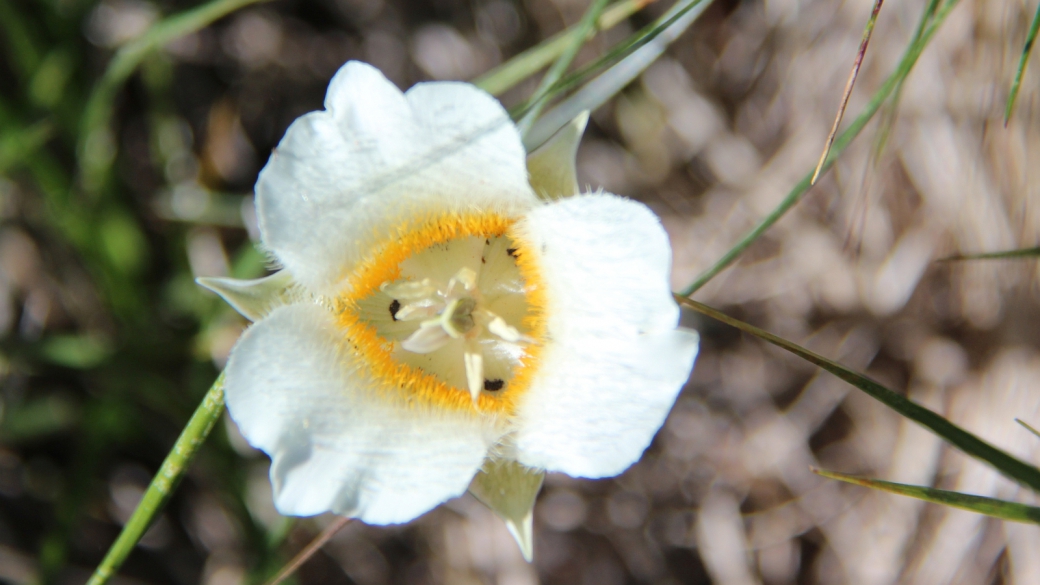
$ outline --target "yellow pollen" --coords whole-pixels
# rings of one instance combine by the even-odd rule
[[[526,249],[524,241],[516,237],[512,230],[515,220],[491,212],[446,214],[410,224],[404,224],[375,248],[376,252],[362,262],[349,279],[348,293],[339,299],[338,321],[345,330],[359,362],[384,390],[400,393],[400,397],[409,403],[435,405],[451,409],[508,415],[514,413],[519,397],[530,384],[543,350],[541,341],[545,338],[545,324],[546,294],[535,254]],[[524,281],[527,310],[523,323],[528,336],[537,341],[524,346],[524,354],[510,381],[503,390],[494,394],[482,393],[475,405],[468,391],[451,386],[435,376],[396,360],[392,354],[395,344],[379,335],[375,327],[361,319],[358,302],[379,290],[380,285],[400,279],[402,262],[432,246],[467,237],[491,238],[502,236],[509,237],[514,250],[511,254]]]

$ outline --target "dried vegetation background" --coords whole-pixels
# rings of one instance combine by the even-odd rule
[[[99,560],[246,323],[190,283],[193,276],[261,273],[249,191],[267,155],[295,116],[320,107],[327,80],[346,59],[369,60],[403,88],[425,79],[469,79],[578,19],[586,4],[578,0],[280,0],[248,8],[170,46],[118,94],[113,141],[116,173],[98,237],[124,270],[112,278],[135,300],[122,301],[62,236],[61,207],[45,204],[39,167],[9,168],[0,179],[0,349],[4,353],[0,432],[0,583],[81,583]],[[550,474],[536,507],[536,563],[525,564],[500,521],[467,495],[402,528],[350,525],[300,572],[299,583],[495,583],[499,584],[750,583],[1040,583],[1040,533],[1035,526],[1016,525],[843,485],[812,475],[810,466],[1023,501],[1032,496],[836,379],[719,323],[687,316],[702,331],[703,349],[691,381],[643,460],[619,478],[589,482]],[[937,263],[944,255],[1035,246],[1040,232],[1040,75],[1028,73],[1011,126],[1002,126],[1003,104],[1032,9],[1017,0],[963,0],[916,66],[889,125],[872,124],[799,206],[695,298],[868,373],[1021,457],[1040,462],[1040,441],[1012,421],[1040,422],[1040,333],[1034,260]],[[871,6],[867,1],[717,0],[646,75],[594,114],[578,157],[581,183],[643,200],[660,215],[673,240],[675,288],[685,286],[770,210],[817,161]],[[264,458],[222,424],[162,517],[127,564],[120,582],[227,585],[257,581],[303,546],[329,518],[288,523],[273,512]],[[116,47],[158,17],[189,6],[178,2],[18,0],[3,10],[20,12],[47,55],[67,60],[63,99],[22,83],[0,84],[7,113],[38,113],[89,88]],[[884,7],[849,112],[853,117],[896,64],[925,3],[889,1]],[[584,50],[585,61],[666,9],[662,0]],[[62,173],[73,173],[72,143],[60,133],[45,146]],[[9,27],[0,79],[17,79]],[[533,88],[527,83],[503,98],[512,105]],[[58,21],[67,38],[47,37]]]

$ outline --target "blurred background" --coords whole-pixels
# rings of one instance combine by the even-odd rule
[[[163,48],[113,93],[113,125],[83,131],[87,97],[116,50],[164,16],[193,6],[179,0],[0,0],[0,583],[83,583],[121,528],[188,417],[218,373],[246,321],[192,283],[196,276],[264,274],[250,192],[258,171],[292,119],[321,105],[327,81],[348,58],[370,61],[402,88],[429,79],[470,79],[580,19],[584,0],[280,0],[249,6]],[[591,481],[550,474],[536,506],[535,563],[525,563],[500,520],[467,495],[403,527],[347,526],[297,574],[297,583],[691,584],[702,583],[1040,583],[1040,530],[820,479],[809,466],[1028,502],[1034,497],[826,373],[726,326],[690,315],[685,322],[701,330],[703,349],[691,380],[644,458],[618,478]],[[1011,125],[1003,127],[1003,107],[1033,9],[1019,0],[963,0],[920,59],[895,110],[883,112],[794,210],[694,298],[861,370],[1026,460],[1040,463],[1040,441],[1013,422],[1015,417],[1040,425],[1040,310],[1034,259],[936,263],[952,254],[1036,246],[1040,235],[1040,73],[1028,71]],[[686,286],[777,204],[818,159],[871,7],[868,0],[717,0],[647,73],[594,113],[579,153],[579,182],[644,201],[659,214],[673,241],[675,289]],[[332,519],[287,520],[273,511],[266,458],[248,447],[230,424],[222,420],[164,512],[114,583],[237,585],[263,581]],[[848,113],[854,117],[899,59],[926,3],[918,0],[885,4]],[[586,63],[670,7],[660,0],[589,43],[577,60]],[[537,77],[502,96],[507,106],[517,104],[534,89]]]

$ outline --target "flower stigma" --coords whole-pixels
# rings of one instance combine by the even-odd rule
[[[509,234],[512,220],[493,213],[453,214],[422,223],[418,228],[405,227],[385,242],[352,279],[350,292],[343,301],[340,315],[362,364],[385,386],[402,390],[407,398],[482,411],[512,412],[516,398],[523,392],[541,346],[543,302],[536,265],[523,252],[523,244]]]

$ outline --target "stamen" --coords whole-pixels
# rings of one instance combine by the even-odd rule
[[[514,343],[526,339],[516,328],[509,325],[500,316],[495,316],[487,326],[488,331],[506,341]]]
[[[406,305],[398,309],[395,315],[395,320],[402,321],[409,321],[419,319],[427,319],[436,315],[443,306],[443,303],[430,299],[423,299]]]
[[[408,351],[416,353],[429,353],[438,349],[446,345],[451,338],[442,325],[441,319],[434,319],[422,323],[418,329],[401,343],[402,348]]]
[[[484,386],[483,367],[483,355],[480,351],[479,344],[473,340],[466,343],[466,349],[464,353],[464,359],[468,388],[474,403],[477,403],[480,393]]]
[[[477,275],[475,271],[467,267],[463,267],[449,280],[447,292],[449,296],[453,294],[456,286],[461,284],[466,292],[473,291],[476,287],[477,279]]]
[[[381,291],[394,298],[407,300],[420,299],[434,295],[437,291],[436,287],[432,284],[429,278],[425,278],[420,281],[412,281],[393,284],[389,282],[385,282],[379,287]]]

